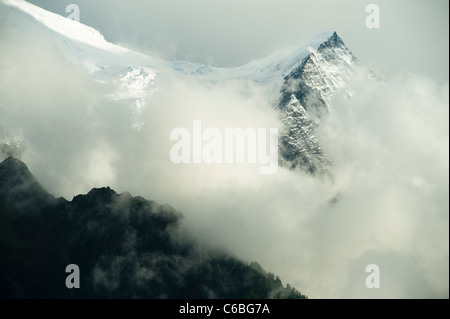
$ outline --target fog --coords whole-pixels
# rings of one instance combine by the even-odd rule
[[[380,85],[359,76],[351,85],[353,96],[350,101],[336,97],[330,115],[320,123],[319,137],[325,151],[333,160],[333,180],[316,178],[299,171],[291,171],[281,167],[273,175],[260,175],[257,164],[175,164],[170,160],[170,131],[178,126],[192,130],[193,120],[200,119],[205,127],[228,128],[282,128],[278,116],[266,100],[263,89],[245,81],[230,81],[219,86],[207,86],[192,79],[169,77],[160,83],[160,90],[147,98],[141,117],[142,128],[138,131],[132,128],[133,115],[127,104],[106,98],[116,89],[111,85],[94,82],[84,70],[68,62],[48,35],[37,32],[16,31],[2,26],[0,46],[0,139],[4,158],[8,152],[20,157],[46,189],[53,194],[71,200],[74,195],[88,192],[92,187],[109,186],[119,192],[128,191],[163,204],[167,203],[184,214],[183,227],[205,245],[224,248],[246,261],[257,261],[265,270],[275,273],[311,298],[357,297],[384,298],[448,297],[449,134],[448,85],[410,73],[399,73]],[[380,266],[381,289],[365,288],[365,266],[373,263]]]

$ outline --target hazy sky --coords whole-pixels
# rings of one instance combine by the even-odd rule
[[[71,3],[78,4],[81,14],[81,22],[100,30],[108,40],[152,54],[157,54],[169,59],[186,60],[218,66],[238,66],[257,58],[266,56],[275,50],[304,43],[320,31],[337,31],[354,54],[382,77],[387,77],[399,71],[411,71],[443,82],[448,81],[448,46],[449,42],[448,11],[449,2],[445,0],[350,0],[346,1],[324,0],[229,0],[225,1],[195,0],[186,1],[174,0],[127,1],[87,0],[30,0],[30,2],[65,16],[65,7]],[[365,9],[369,3],[379,4],[381,29],[368,29],[365,25],[366,14]]]

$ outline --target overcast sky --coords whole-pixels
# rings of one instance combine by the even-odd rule
[[[68,15],[65,11],[67,4],[74,3],[80,7],[81,22],[97,29],[110,41],[168,59],[187,60],[222,67],[237,66],[267,55],[275,50],[305,43],[319,31],[336,31],[356,56],[383,78],[402,71],[417,73],[441,82],[448,82],[448,36],[448,0],[351,0],[345,1],[323,0],[229,0],[225,1],[195,0],[185,1],[175,0],[125,1],[95,0],[29,0],[29,2],[62,15]],[[371,3],[379,4],[381,28],[368,30],[365,25],[366,16],[365,7]]]

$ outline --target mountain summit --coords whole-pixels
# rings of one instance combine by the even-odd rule
[[[326,115],[330,110],[333,98],[337,91],[346,87],[348,82],[357,71],[362,68],[362,64],[345,45],[341,38],[335,32],[330,36],[315,49],[310,47],[309,54],[304,57],[297,67],[293,68],[284,78],[284,82],[280,90],[280,99],[277,106],[280,111],[285,127],[281,136],[280,145],[280,153],[287,166],[294,167],[299,167],[313,174],[328,172],[331,166],[331,161],[322,150],[316,132],[320,117]],[[301,110],[309,116],[293,116],[292,108]],[[344,91],[349,97],[349,92]]]
[[[311,115],[319,116],[329,111],[331,101],[335,92],[340,88],[344,87],[357,69],[361,67],[361,63],[358,60],[346,46],[340,37],[334,32],[327,40],[321,43],[317,49],[310,48],[310,52],[301,62],[298,67],[294,69],[284,78],[284,82],[280,92],[281,94],[280,107],[287,104],[290,101],[290,97],[293,93],[299,101]]]

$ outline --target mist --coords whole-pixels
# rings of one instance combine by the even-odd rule
[[[133,129],[135,115],[127,103],[107,98],[117,89],[113,85],[94,82],[82,68],[69,62],[47,34],[36,31],[25,33],[3,28],[0,43],[0,131],[1,159],[10,154],[20,157],[49,193],[69,199],[94,187],[109,186],[120,193],[126,191],[163,204],[167,203],[184,214],[183,228],[204,245],[223,248],[246,261],[257,261],[265,269],[278,275],[311,298],[448,298],[449,135],[448,82],[443,85],[429,78],[400,72],[382,84],[360,77],[350,84],[354,95],[350,101],[337,94],[330,115],[321,121],[319,136],[324,149],[333,160],[332,179],[316,178],[300,171],[279,167],[274,175],[260,175],[257,164],[174,164],[170,159],[170,131],[178,126],[192,130],[193,120],[200,119],[205,127],[282,128],[278,114],[268,102],[262,88],[243,80],[235,80],[217,85],[206,85],[191,78],[168,77],[160,82],[160,90],[148,97],[140,116],[141,130]],[[381,289],[365,288],[365,266],[373,263],[380,266]]]

